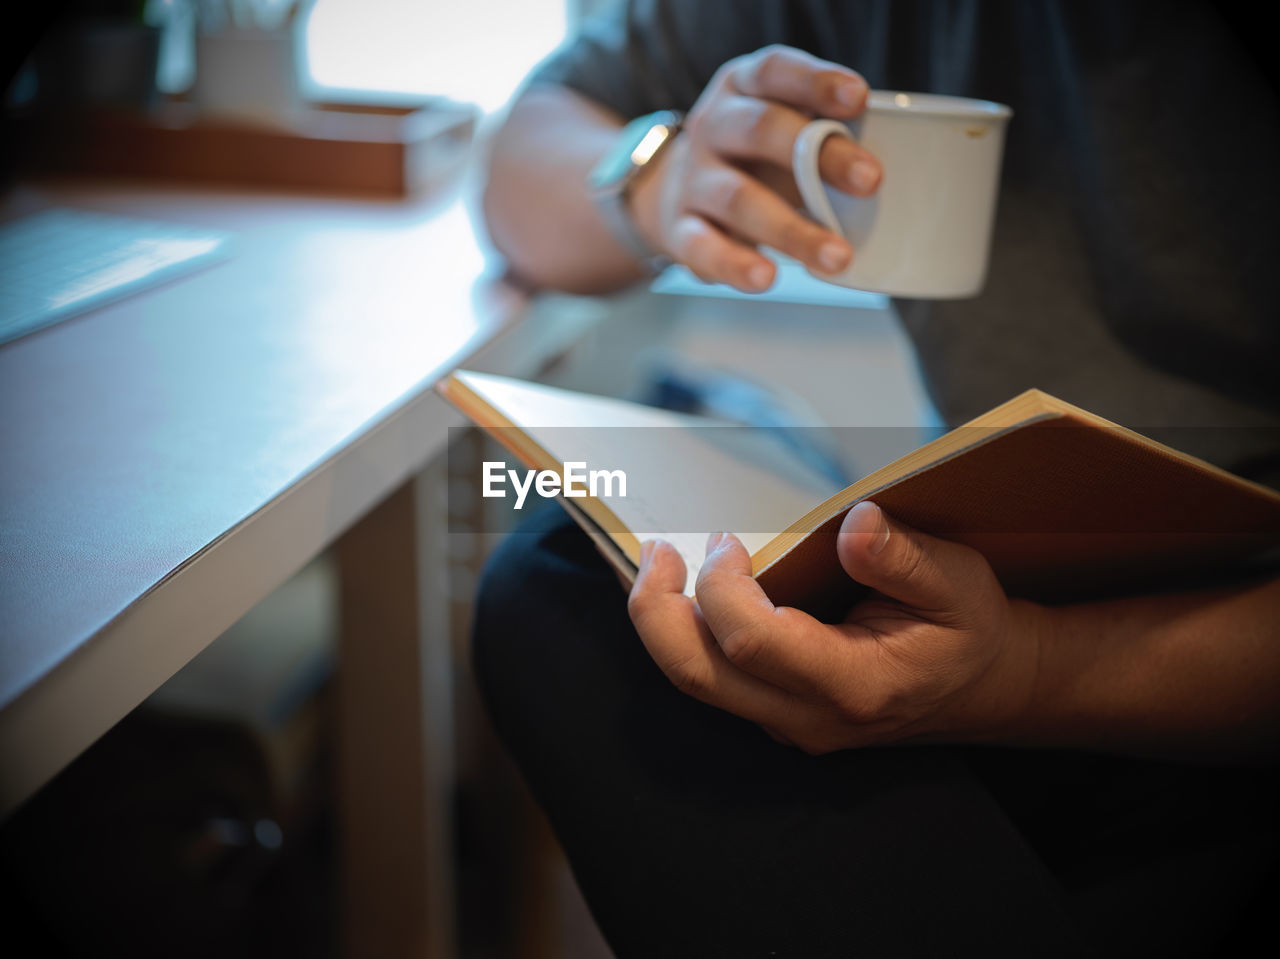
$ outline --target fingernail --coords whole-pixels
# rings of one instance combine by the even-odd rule
[[[888,543],[890,536],[890,531],[885,514],[877,505],[869,501],[863,501],[855,506],[852,511],[855,515],[855,525],[858,531],[871,534],[866,545],[868,552],[874,555],[880,553]]]
[[[656,546],[656,541],[652,540],[647,540],[641,544],[640,553],[640,568],[642,569],[648,565],[651,559],[654,550]]]
[[[839,85],[836,93],[838,101],[843,105],[850,108],[856,108],[863,102],[867,89],[866,81],[851,80]]]
[[[763,289],[767,287],[770,281],[770,268],[764,264],[758,264],[750,268],[748,275],[748,282],[754,288],[759,289]]]
[[[706,554],[709,555],[721,544],[725,536],[725,532],[719,531],[710,534],[706,544]]]
[[[818,254],[819,263],[825,271],[834,273],[844,268],[850,259],[850,250],[842,244],[831,242],[823,244],[820,248]]]
[[[851,166],[849,172],[849,179],[855,191],[869,192],[877,186],[879,179],[879,170],[876,165],[865,160],[856,160]]]

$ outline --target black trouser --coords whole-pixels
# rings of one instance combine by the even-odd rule
[[[1277,847],[1275,770],[1164,764],[1079,754],[953,747],[858,749],[815,758],[776,743],[752,724],[684,696],[653,665],[628,620],[623,590],[591,544],[558,508],[548,508],[509,538],[489,565],[480,592],[474,651],[477,676],[494,722],[562,843],[593,914],[618,957],[750,957],[1042,955],[1200,955],[1238,940],[1243,919],[1280,902],[1262,900]],[[1273,944],[1277,938],[1273,917],[1262,928]]]

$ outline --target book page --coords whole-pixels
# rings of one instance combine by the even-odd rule
[[[978,549],[1010,594],[1045,601],[1142,589],[1188,571],[1235,565],[1280,543],[1280,494],[1032,389],[836,491],[829,480],[807,475],[794,446],[789,452],[773,435],[626,403],[464,373],[470,379],[444,392],[523,461],[557,469],[565,459],[628,473],[626,496],[603,494],[575,501],[632,564],[638,563],[639,541],[657,535],[672,542],[686,559],[691,593],[709,531],[737,532],[752,553],[753,572],[774,603],[835,615],[848,606],[850,581],[835,561],[830,538],[850,504],[868,496],[906,525]]]
[[[572,500],[637,563],[640,542],[659,537],[673,544],[685,560],[688,573],[686,592],[691,594],[709,533],[722,530],[735,533],[752,554],[839,488],[832,481],[801,465],[777,436],[768,432],[599,397],[474,373],[458,373],[456,378],[514,425],[489,431],[509,448],[519,449],[518,436],[503,437],[505,430],[518,429],[548,456],[544,467],[569,462],[585,463],[588,471],[623,471],[626,477],[626,495],[620,495],[616,479],[608,492],[599,484],[596,496]]]

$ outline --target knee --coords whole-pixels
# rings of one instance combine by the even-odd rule
[[[592,588],[596,581],[613,580],[611,572],[588,538],[562,510],[546,508],[508,534],[486,563],[482,572],[476,596],[476,633],[502,632],[512,626],[536,627],[558,614],[565,600]]]
[[[490,704],[542,685],[539,680],[554,681],[558,662],[572,656],[570,648],[622,609],[625,619],[625,600],[612,572],[585,535],[561,509],[543,511],[509,534],[485,565],[477,591],[471,641],[472,664],[477,682]]]

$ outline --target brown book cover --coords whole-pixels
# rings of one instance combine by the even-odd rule
[[[903,522],[931,534],[971,545],[984,554],[1009,593],[1048,600],[1155,588],[1189,574],[1220,575],[1280,545],[1280,493],[1248,481],[1041,392],[1030,390],[827,497],[809,493],[812,509],[796,511],[790,525],[748,545],[757,579],[773,601],[827,615],[841,611],[860,590],[839,567],[834,540],[845,513],[855,503],[869,498]],[[640,506],[588,497],[562,502],[599,543],[604,536],[618,548],[603,551],[625,575],[634,576],[640,539],[663,534],[662,516],[703,500],[710,506],[737,486],[732,461],[707,457],[682,439],[706,421],[628,403],[461,371],[441,383],[440,393],[533,469],[558,469],[565,460],[585,457],[572,431],[643,425],[661,429],[631,431],[609,452],[616,465],[662,462],[671,481],[648,489]],[[690,589],[701,556],[694,545],[714,530],[684,530],[670,530],[690,569]],[[804,492],[784,487],[789,502],[803,502]],[[769,528],[768,522],[746,522],[744,528]]]

